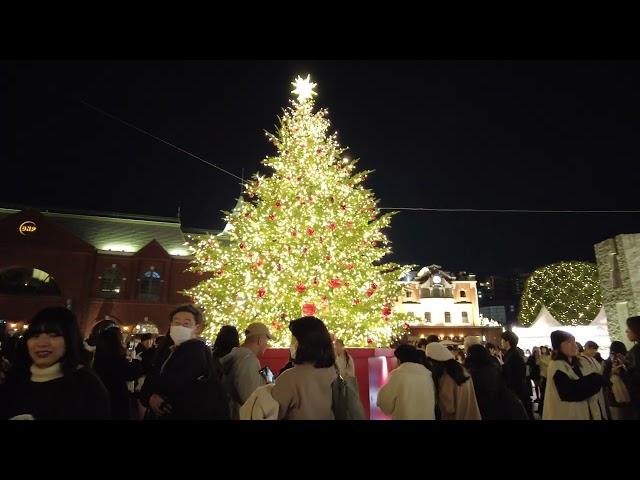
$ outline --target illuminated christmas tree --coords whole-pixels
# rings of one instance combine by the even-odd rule
[[[381,215],[372,192],[362,186],[370,171],[355,172],[355,161],[344,156],[346,150],[338,145],[336,133],[329,134],[330,125],[326,110],[314,111],[314,86],[308,77],[295,79],[293,92],[297,97],[285,111],[276,135],[266,134],[277,149],[277,155],[264,159],[263,164],[271,170],[271,176],[256,175],[244,186],[244,194],[233,211],[226,213],[227,228],[224,236],[211,236],[193,246],[194,260],[191,270],[204,277],[196,287],[186,291],[204,311],[208,324],[204,334],[212,338],[223,324],[235,325],[241,333],[250,322],[261,321],[269,327],[275,338],[273,344],[286,347],[290,339],[287,322],[304,315],[314,315],[325,321],[331,333],[344,340],[348,346],[387,346],[390,340],[407,328],[403,315],[393,311],[392,307],[402,290],[396,281],[410,269],[391,263],[381,263],[381,259],[390,252],[390,243],[382,230],[390,225],[391,213]]]
[[[521,300],[521,305],[518,322],[524,326],[530,326],[535,320],[543,305],[561,325],[568,326],[588,325],[598,314],[602,306],[597,267],[594,263],[573,261],[555,263],[535,270],[526,283]]]

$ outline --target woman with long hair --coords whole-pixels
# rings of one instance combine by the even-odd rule
[[[603,375],[605,379],[605,395],[611,416],[611,420],[635,420],[637,417],[636,412],[631,402],[631,398],[626,383],[628,383],[628,371],[625,362],[625,357],[628,353],[625,344],[619,341],[612,342],[609,350],[610,354],[608,359],[604,361],[603,368]]]
[[[82,339],[75,316],[71,311],[63,307],[47,307],[34,316],[18,348],[15,361],[7,376],[7,381],[1,393],[0,418],[14,418],[44,420],[76,420],[109,419],[109,395],[100,379],[87,367],[83,364],[83,348]]]
[[[344,379],[351,378],[355,378],[355,366],[353,358],[345,349],[343,341],[337,338],[334,342],[334,346],[336,357],[336,365],[338,368],[340,374]]]
[[[235,326],[225,325],[220,328],[213,346],[212,352],[213,356],[219,359],[230,353],[233,348],[240,346],[239,334]]]
[[[481,416],[477,401],[472,378],[461,364],[456,361],[451,353],[443,344],[433,342],[426,346],[426,356],[432,360],[432,373],[437,392],[437,398],[442,420],[481,420]]]
[[[477,401],[481,416],[483,420],[525,420],[529,418],[522,403],[512,391],[506,385],[500,367],[496,365],[493,358],[482,345],[476,344],[469,347],[464,367],[470,372]]]
[[[279,403],[279,419],[296,420],[331,420],[335,418],[332,408],[332,384],[337,377],[335,362],[335,355],[330,335],[323,321],[313,316],[307,316],[292,321],[289,325],[292,336],[291,355],[293,359],[294,366],[281,373],[271,391],[272,397]]]
[[[133,400],[126,383],[140,378],[144,373],[142,362],[136,358],[128,361],[122,331],[117,326],[102,330],[96,340],[96,347],[93,367],[96,372],[109,392],[111,403],[111,418],[115,420],[129,420],[133,418]]]
[[[627,373],[627,386],[631,398],[631,402],[634,406],[636,410],[636,414],[640,417],[640,316],[636,316],[627,318],[627,328],[626,333],[629,340],[636,344],[628,351],[625,362]]]

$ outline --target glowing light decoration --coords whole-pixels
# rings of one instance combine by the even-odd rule
[[[291,93],[297,95],[299,101],[303,102],[309,99],[318,94],[313,90],[317,84],[310,81],[310,75],[307,75],[306,80],[299,76],[296,79],[292,84],[295,88]]]
[[[192,248],[193,258],[190,270],[201,276],[200,284],[184,292],[202,308],[208,324],[203,335],[213,339],[222,325],[235,325],[241,333],[251,322],[260,321],[268,326],[274,337],[272,344],[286,348],[290,341],[288,322],[303,315],[315,315],[325,321],[331,333],[351,347],[388,346],[392,339],[402,336],[407,316],[392,310],[396,299],[403,291],[397,281],[413,267],[381,262],[392,249],[383,229],[389,227],[393,213],[380,214],[374,194],[362,185],[369,171],[355,172],[355,160],[347,159],[335,133],[331,133],[326,109],[314,111],[314,85],[309,76],[293,81],[296,97],[285,111],[276,134],[266,134],[278,151],[261,162],[270,170],[270,174],[255,174],[244,186],[243,198],[231,212],[225,212],[225,220],[234,227],[225,230],[225,234],[196,240]]]
[[[530,326],[535,320],[543,304],[558,322],[565,326],[571,326],[588,325],[598,314],[602,306],[602,300],[600,292],[597,268],[595,264],[587,262],[559,262],[535,270],[526,283],[522,297],[519,318],[519,323],[524,326]]]

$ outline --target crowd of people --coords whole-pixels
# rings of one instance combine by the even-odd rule
[[[64,307],[47,307],[35,315],[7,358],[6,347],[0,358],[0,419],[78,419],[150,420],[224,419],[321,420],[364,419],[364,414],[358,391],[355,363],[340,339],[333,338],[322,320],[309,316],[290,321],[291,343],[288,363],[275,375],[259,361],[273,340],[266,324],[252,323],[241,335],[234,326],[222,326],[211,349],[200,336],[204,326],[202,314],[194,305],[181,305],[170,314],[170,329],[165,336],[143,335],[128,349],[123,332],[116,322],[105,320],[96,324],[88,338],[83,340],[75,315]],[[624,420],[640,418],[640,316],[627,319],[627,337],[636,345],[628,352],[623,342],[612,342],[609,359],[603,360],[594,341],[580,346],[570,334],[559,329],[550,334],[551,347],[536,347],[525,354],[518,346],[518,337],[511,331],[503,332],[500,346],[481,342],[479,337],[465,337],[464,349],[453,351],[432,335],[415,345],[401,344],[393,351],[398,363],[378,393],[376,403],[385,414],[396,420]]]

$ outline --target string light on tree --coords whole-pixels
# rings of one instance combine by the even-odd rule
[[[214,236],[194,244],[192,271],[206,274],[197,286],[186,291],[203,310],[207,321],[206,335],[212,339],[222,325],[232,324],[242,331],[252,322],[260,321],[271,327],[275,346],[288,346],[290,339],[287,326],[289,321],[302,315],[315,315],[324,320],[331,332],[350,346],[388,346],[391,339],[405,332],[406,315],[393,311],[392,305],[403,290],[396,281],[412,268],[381,261],[392,250],[383,230],[389,227],[393,213],[381,214],[372,192],[364,188],[363,182],[370,171],[355,172],[356,161],[346,158],[335,133],[331,133],[326,109],[314,111],[315,85],[309,75],[296,78],[290,107],[285,110],[276,134],[266,134],[278,151],[261,162],[271,171],[269,175],[256,175],[244,185],[244,194],[232,212],[226,212],[227,225],[225,242]]]
[[[563,326],[571,326],[588,325],[598,314],[602,306],[602,302],[596,265],[588,262],[559,262],[535,270],[526,283],[522,297],[518,322],[524,326],[530,326],[535,320],[543,305]]]

